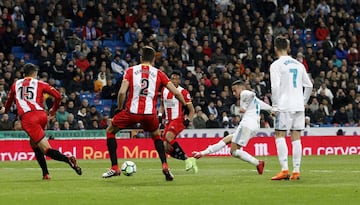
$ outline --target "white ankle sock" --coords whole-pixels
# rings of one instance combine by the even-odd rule
[[[302,155],[302,147],[301,140],[294,140],[296,141],[292,141],[293,163],[293,172],[300,172],[301,159]]]
[[[276,145],[277,151],[279,162],[281,166],[282,170],[288,170],[288,148],[284,137],[280,137],[282,138],[276,138],[275,143],[276,141]]]

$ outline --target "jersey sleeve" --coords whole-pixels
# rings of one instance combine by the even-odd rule
[[[280,94],[280,73],[279,68],[278,70],[274,64],[273,63],[270,67],[270,72],[271,90],[272,95],[271,97],[273,110],[274,109],[276,110],[278,106],[278,102]]]
[[[162,86],[166,86],[170,81],[166,74],[160,70],[158,70],[158,72],[160,83]]]
[[[259,103],[261,111],[262,110],[270,110],[268,111],[272,110],[272,106],[269,105],[263,101],[257,98],[258,103]]]
[[[53,87],[46,83],[42,83],[42,85],[44,88],[44,92],[49,94],[50,95],[54,97],[54,103],[52,108],[51,108],[53,113],[55,113],[57,110],[60,104],[61,100],[61,95],[59,91],[58,91]]]
[[[187,104],[191,103],[192,102],[190,94],[186,89],[183,89],[181,93],[182,93],[183,96],[186,103]]]
[[[302,81],[303,81],[304,93],[304,103],[305,105],[308,101],[310,97],[312,91],[313,85],[307,73],[305,72],[303,72]]]
[[[130,82],[131,82],[133,68],[132,67],[127,69],[126,69],[124,74],[123,79],[125,79]]]
[[[13,102],[15,98],[15,83],[13,83],[8,94],[7,101],[5,103],[5,112],[8,112],[13,103]]]

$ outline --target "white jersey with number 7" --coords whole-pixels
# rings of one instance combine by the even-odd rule
[[[310,97],[308,96],[304,96],[303,88],[305,87],[312,88],[313,85],[302,63],[301,63],[290,56],[282,56],[272,63],[270,67],[271,88],[272,94],[272,106],[275,110],[284,112],[291,111],[304,111],[304,101]]]

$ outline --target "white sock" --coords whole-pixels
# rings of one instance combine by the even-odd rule
[[[301,159],[302,155],[302,147],[301,140],[294,140],[296,141],[292,141],[293,163],[293,172],[300,172]]]
[[[241,149],[238,149],[233,152],[232,156],[240,159],[250,163],[256,166],[259,165],[259,160],[255,158],[245,151]]]
[[[284,137],[280,137],[282,138],[276,138],[275,143],[276,141],[276,145],[278,157],[280,165],[281,165],[282,171],[284,170],[288,170],[288,148]]]
[[[218,151],[227,145],[225,143],[223,140],[221,140],[217,143],[212,145],[207,146],[209,147],[204,150],[200,152],[203,155],[205,155],[213,153]]]

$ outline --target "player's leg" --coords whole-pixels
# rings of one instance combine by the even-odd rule
[[[285,138],[286,136],[286,131],[289,127],[289,123],[291,123],[291,119],[289,113],[283,112],[281,112],[277,114],[275,122],[275,141],[277,152],[279,162],[281,167],[281,171],[278,174],[271,178],[273,180],[278,180],[287,179],[289,178],[288,157],[288,149]]]
[[[170,170],[169,166],[168,165],[166,156],[165,149],[163,141],[160,136],[160,130],[157,128],[156,130],[151,132],[151,134],[154,144],[156,150],[159,156],[162,166],[163,174],[165,175],[165,179],[168,181],[172,181],[174,177]]]
[[[75,157],[73,156],[68,157],[63,154],[57,150],[53,149],[50,145],[48,141],[45,137],[44,127],[45,129],[47,122],[47,116],[45,112],[41,111],[33,111],[37,114],[33,113],[29,114],[24,114],[22,117],[22,126],[24,130],[30,137],[30,138],[36,145],[40,149],[42,153],[51,158],[58,161],[62,161],[67,163],[75,170],[78,175],[82,175],[82,171],[81,169],[77,164]]]
[[[35,143],[34,141],[30,139],[30,143],[31,147],[35,154],[36,159],[38,163],[42,170],[43,179],[45,180],[49,180],[51,178],[49,174],[49,172],[47,166],[46,160],[44,154],[40,149]]]
[[[238,158],[249,163],[253,165],[257,168],[259,174],[262,174],[264,168],[265,162],[254,157],[244,150],[243,149],[247,144],[251,137],[253,136],[254,132],[246,127],[240,126],[239,127],[234,134],[231,141],[231,147],[230,152],[233,157]]]
[[[199,151],[193,151],[192,153],[193,157],[198,159],[204,156],[218,151],[225,147],[227,144],[231,143],[232,137],[233,139],[233,134],[230,134],[220,140],[215,144],[209,145],[205,150]]]
[[[305,129],[304,128],[305,116],[304,112],[295,112],[293,118],[294,120],[291,129],[292,150],[293,164],[293,172],[290,178],[290,180],[296,180],[300,179],[300,169],[302,154],[301,134],[301,130]]]
[[[158,120],[156,115],[151,115],[147,116],[144,116],[144,118],[141,122],[142,125],[144,130],[150,132],[152,138],[154,143],[155,148],[159,156],[162,166],[162,170],[166,180],[168,181],[172,181],[174,177],[169,168],[167,161],[166,154],[163,141],[161,137],[161,133],[159,127]]]
[[[296,130],[292,130],[291,133],[292,146],[293,168],[293,172],[290,178],[292,180],[296,180],[300,179],[300,169],[302,154],[302,146],[300,137],[301,133],[301,131]]]
[[[117,152],[117,143],[115,135],[119,130],[119,128],[111,124],[107,127],[106,132],[106,136],[107,146],[111,163],[111,167],[107,172],[103,173],[102,177],[104,178],[108,178],[114,176],[119,176],[120,174],[120,170],[118,165]]]
[[[111,163],[111,167],[107,172],[103,173],[102,177],[104,178],[108,178],[114,176],[119,176],[120,174],[120,170],[118,165],[117,152],[117,143],[115,135],[121,129],[128,127],[136,122],[137,122],[138,119],[136,115],[132,115],[126,111],[122,110],[114,115],[112,119],[111,123],[106,129],[106,138],[107,146]]]
[[[82,173],[82,169],[78,165],[75,157],[73,156],[68,157],[63,154],[59,151],[55,149],[51,148],[51,147],[47,139],[44,136],[44,138],[40,140],[37,144],[37,145],[45,155],[55,160],[64,162],[70,165],[73,170],[79,175],[83,174]]]
[[[186,160],[187,158],[186,154],[185,153],[179,144],[176,140],[176,138],[177,134],[181,132],[184,129],[180,129],[184,127],[185,126],[177,124],[175,120],[173,120],[167,125],[164,131],[164,142],[166,153],[167,153],[171,156],[176,159],[182,160]]]
[[[176,134],[173,133],[177,131],[167,130],[167,128],[164,134],[165,134],[165,139],[164,144],[166,152],[167,153],[171,156],[176,159],[183,160],[185,161],[185,170],[188,171],[192,169],[193,169],[196,174],[198,171],[198,169],[196,163],[196,159],[192,157],[190,158],[187,157],[187,156],[180,145],[176,140]]]

